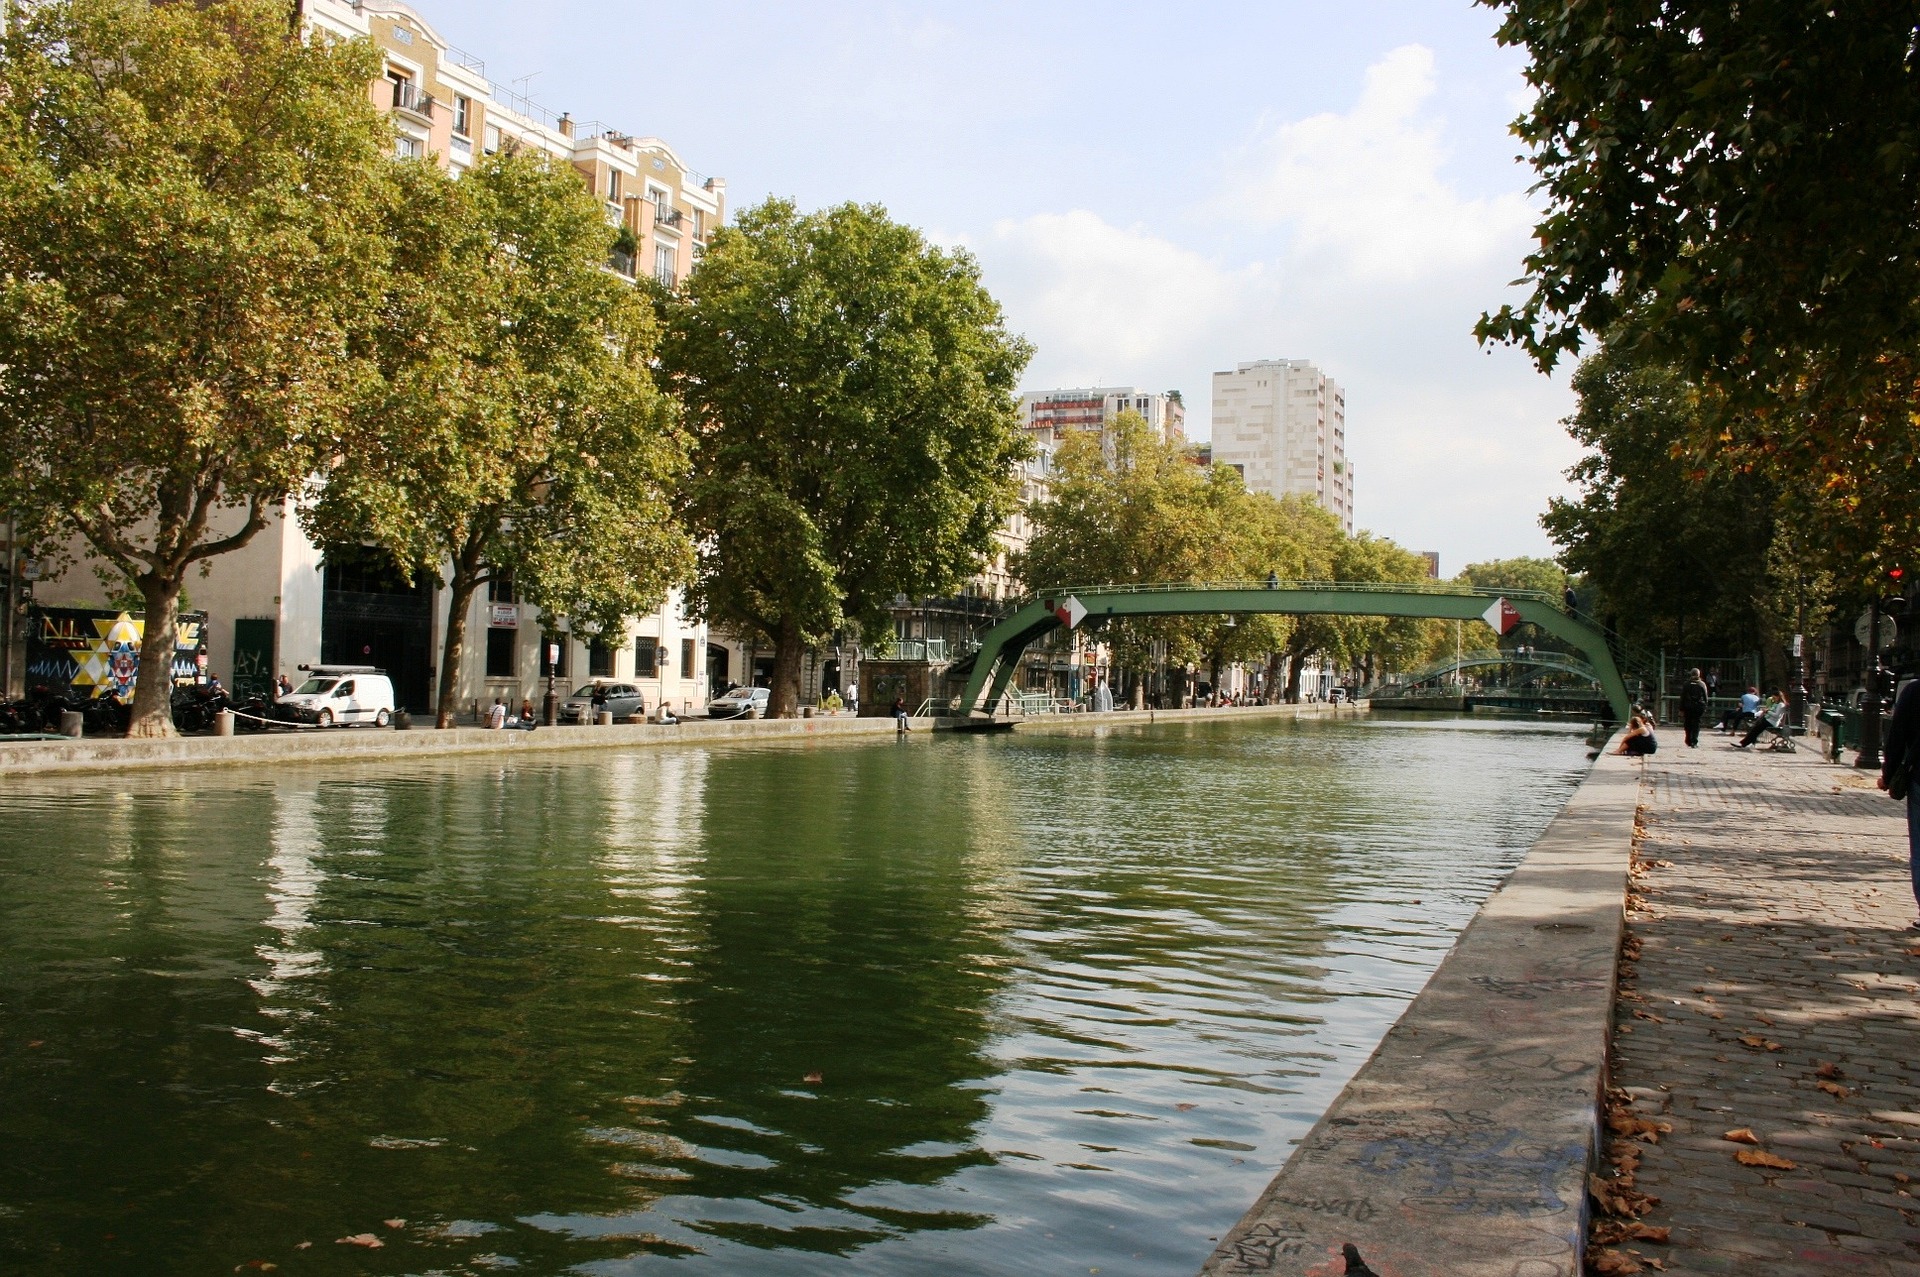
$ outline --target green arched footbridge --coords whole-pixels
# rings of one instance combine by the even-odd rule
[[[1591,668],[1619,721],[1626,722],[1632,703],[1603,631],[1563,609],[1558,600],[1536,592],[1469,589],[1461,587],[1396,583],[1286,582],[1251,582],[1089,586],[1057,589],[1035,597],[983,634],[957,711],[964,716],[978,715],[1000,702],[1028,645],[1055,629],[1066,628],[1075,600],[1085,615],[1074,623],[1109,617],[1230,614],[1341,615],[1476,620],[1504,597],[1517,622],[1530,623],[1577,649]]]

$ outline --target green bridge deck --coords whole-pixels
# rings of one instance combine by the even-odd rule
[[[1564,610],[1556,599],[1538,592],[1486,590],[1439,584],[1268,581],[1085,586],[1051,590],[1038,595],[983,635],[958,710],[963,716],[991,715],[1015,674],[1021,654],[1035,640],[1065,625],[1056,610],[1073,597],[1086,609],[1085,619],[1207,614],[1349,615],[1460,620],[1479,620],[1494,600],[1504,598],[1516,609],[1520,623],[1529,623],[1577,648],[1586,659],[1618,721],[1626,721],[1632,703],[1603,630]]]

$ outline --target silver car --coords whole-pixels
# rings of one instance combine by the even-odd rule
[[[770,690],[762,687],[745,688],[737,686],[709,702],[708,713],[710,718],[764,718],[770,696]]]
[[[558,718],[561,723],[590,724],[595,721],[596,713],[603,710],[611,713],[616,722],[633,715],[643,715],[646,708],[644,696],[639,688],[631,684],[603,680],[581,686],[561,705]]]

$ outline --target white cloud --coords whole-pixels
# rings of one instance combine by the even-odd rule
[[[1396,48],[1368,69],[1358,103],[1346,114],[1322,114],[1269,129],[1231,165],[1213,212],[1224,220],[1290,230],[1295,254],[1331,253],[1345,270],[1370,278],[1416,278],[1438,270],[1479,263],[1506,251],[1531,226],[1534,214],[1521,190],[1485,198],[1465,198],[1441,174],[1447,159],[1439,121],[1422,115],[1436,88],[1435,56],[1421,45]]]
[[[1499,301],[1525,247],[1533,218],[1517,166],[1511,189],[1484,195],[1465,194],[1447,178],[1443,123],[1429,111],[1436,85],[1435,58],[1424,48],[1407,45],[1370,66],[1353,110],[1279,124],[1224,167],[1219,187],[1169,226],[1116,226],[1086,208],[1000,221],[974,248],[1013,325],[1037,344],[1028,386],[1123,384],[1184,390],[1195,434],[1207,431],[1212,371],[1260,357],[1310,358],[1346,386],[1360,523],[1416,548],[1440,550],[1449,573],[1472,559],[1552,551],[1536,521],[1577,452],[1557,423],[1571,408],[1565,384],[1540,377],[1513,351],[1478,351],[1469,333],[1479,311]]]

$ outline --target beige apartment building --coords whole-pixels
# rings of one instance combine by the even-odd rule
[[[397,155],[433,157],[456,172],[504,148],[534,148],[571,164],[605,204],[609,224],[626,229],[632,253],[615,252],[608,268],[632,278],[644,272],[674,287],[695,268],[710,235],[726,217],[725,182],[696,173],[665,141],[559,115],[493,84],[480,60],[451,46],[416,9],[394,0],[305,0],[304,15],[311,28],[374,41],[386,59],[383,77],[368,87],[375,103],[393,113]],[[357,547],[317,547],[304,535],[289,505],[242,550],[210,560],[208,574],[190,579],[184,606],[205,613],[208,669],[242,692],[263,689],[273,677],[312,663],[372,664],[391,673],[401,706],[424,711],[432,702],[444,637],[447,595],[431,581],[412,580]],[[630,621],[623,636],[556,635],[559,661],[548,666],[548,636],[536,609],[518,600],[509,581],[476,598],[469,613],[461,701],[483,707],[497,698],[540,701],[549,673],[568,689],[594,675],[635,682],[651,707],[663,700],[681,712],[701,712],[708,698],[710,664],[721,674],[728,655],[701,623],[688,619],[678,591],[656,613]],[[107,593],[84,562],[53,579],[36,582],[33,602],[41,608],[107,608]],[[36,673],[16,657],[14,685]]]
[[[1213,373],[1211,461],[1239,469],[1249,490],[1277,496],[1296,494],[1311,496],[1336,517],[1349,535],[1354,531],[1352,467],[1346,456],[1344,389],[1308,360],[1266,360],[1241,363],[1234,370]]]

